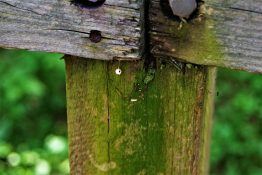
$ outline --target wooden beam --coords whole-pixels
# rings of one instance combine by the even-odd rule
[[[0,47],[4,47],[56,52],[89,58],[108,60],[117,59],[131,60],[140,59],[144,50],[143,33],[144,26],[143,15],[143,0],[138,1],[132,0],[107,0],[105,4],[101,7],[96,9],[88,9],[73,5],[69,0],[60,1],[56,0],[48,0],[44,2],[32,0],[0,0]],[[187,24],[184,24],[181,30],[177,30],[179,22],[174,16],[170,16],[170,10],[167,6],[161,7],[160,3],[165,4],[169,0],[150,0],[149,14],[151,29],[151,34],[158,45],[153,48],[154,54],[164,57],[174,58],[193,63],[198,64],[219,66],[256,72],[262,72],[262,1],[254,0],[229,0],[225,1],[207,0],[200,13],[204,13],[203,17],[197,19],[189,20]],[[100,43],[94,43],[89,40],[91,30],[96,30],[101,31],[102,39]],[[167,46],[169,50],[164,50]]]
[[[164,64],[159,61],[155,73],[151,70],[145,71],[143,67],[143,61],[131,62],[112,62],[89,60],[82,58],[66,57],[67,87],[67,95],[69,138],[70,166],[72,175],[127,174],[133,175],[154,174],[162,175],[183,174],[201,175],[208,174],[208,165],[211,118],[212,115],[215,73],[215,69],[201,66],[185,66],[183,71],[170,64]],[[123,71],[121,75],[114,74],[117,67]]]
[[[70,2],[70,0],[47,0],[43,1],[29,0],[0,0],[0,47],[4,47],[43,51],[56,52],[89,58],[93,58],[107,60],[116,59],[130,59],[128,60],[138,59],[142,49],[141,35],[142,31],[140,25],[144,23],[141,21],[140,16],[143,4],[142,0],[108,0],[101,7],[93,9],[81,7]],[[97,43],[90,41],[90,34],[92,30],[101,32],[101,41]]]
[[[188,62],[205,65],[211,65],[243,70],[254,72],[262,72],[262,1],[254,0],[228,0],[224,1],[212,0],[205,0],[206,3],[200,7],[198,13],[204,14],[198,18],[196,13],[194,18],[188,21],[188,23],[183,25],[182,29],[178,30],[179,26],[178,19],[171,16],[172,14],[171,10],[168,5],[168,0],[152,0],[150,3],[149,14],[151,29],[152,42],[157,43],[153,48],[154,54],[160,57],[167,57],[179,59]]]

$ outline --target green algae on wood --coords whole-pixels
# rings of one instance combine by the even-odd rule
[[[160,5],[157,3],[153,3],[152,1],[152,5],[149,18],[152,24],[151,27],[151,44],[158,49],[153,49],[153,54],[160,56],[167,56],[197,64],[210,65],[210,64],[221,65],[225,64],[223,59],[224,57],[224,51],[220,45],[218,39],[213,30],[215,23],[212,19],[207,18],[205,13],[212,13],[211,9],[207,10],[204,4],[199,7],[203,11],[209,11],[207,12],[198,12],[202,14],[196,15],[186,23],[183,23],[182,28],[180,28],[179,20],[176,20],[169,16],[164,16],[163,12],[156,13],[154,10]]]
[[[198,66],[187,67],[182,71],[169,64],[162,65],[159,61],[153,79],[146,84],[145,81],[147,74],[143,68],[143,61],[129,62],[111,62],[88,60],[69,56],[65,58],[67,71],[67,92],[69,139],[70,165],[72,175],[98,175],[102,174],[119,175],[159,175],[182,174],[203,174],[206,170],[206,158],[209,156],[207,150],[209,141],[206,133],[210,130],[209,122],[211,118],[210,114],[207,109],[212,109],[212,102],[210,98],[206,98],[214,91],[209,79],[213,79],[215,76],[208,76],[209,68]],[[117,67],[123,71],[121,75],[114,74]],[[209,93],[205,92],[209,89]]]
[[[204,106],[206,106],[204,109],[204,121],[203,125],[205,129],[205,132],[202,133],[203,140],[202,145],[203,146],[201,150],[202,157],[200,165],[201,169],[202,168],[201,172],[205,175],[209,174],[209,168],[210,148],[211,143],[212,125],[212,121],[209,117],[213,116],[214,108],[214,104],[212,106],[212,103],[214,103],[215,93],[216,91],[215,87],[216,83],[216,79],[217,69],[214,67],[209,67],[208,69],[207,76],[206,87],[204,101]]]
[[[168,0],[155,0],[149,2],[149,22],[152,48],[154,55],[165,58],[168,57],[183,60],[181,61],[204,65],[219,66],[234,69],[238,69],[253,72],[262,72],[262,59],[261,34],[260,29],[262,26],[261,16],[262,12],[262,2],[258,2],[254,0],[248,1],[235,0],[223,1],[205,0],[205,4],[202,2],[198,4],[203,4],[198,7],[199,11],[183,25],[183,27],[179,30],[179,25],[180,21],[166,11],[171,10],[160,5],[165,2],[168,3]]]

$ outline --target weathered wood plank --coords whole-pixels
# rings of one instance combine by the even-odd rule
[[[149,9],[149,14],[151,30],[152,42],[154,46],[153,50],[155,54],[161,57],[166,57],[166,56],[198,64],[219,66],[246,70],[254,72],[262,72],[262,1],[258,0],[225,0],[221,1],[213,0],[205,0],[206,4],[200,9],[206,9],[200,11],[205,13],[203,17],[193,19],[188,21],[188,24],[184,24],[182,29],[178,30],[179,23],[170,14],[171,9],[166,8],[167,0],[152,0]]]
[[[170,64],[163,64],[158,60],[156,71],[153,75],[143,69],[144,61],[128,62],[112,62],[86,59],[74,57],[65,57],[67,76],[67,93],[70,164],[72,175],[101,175],[171,175],[182,174],[203,175],[207,174],[211,120],[213,103],[215,72],[214,68],[209,68],[201,66],[184,67],[183,71]],[[122,75],[116,75],[115,70],[120,67],[122,71]]]
[[[0,47],[5,47],[47,51],[52,52],[57,52],[89,58],[108,60],[117,59],[121,59],[132,60],[141,58],[141,54],[144,50],[142,41],[144,28],[143,15],[143,0],[107,0],[103,7],[96,9],[83,9],[71,4],[69,0],[48,0],[44,1],[36,0],[0,0]],[[258,0],[225,0],[221,1],[215,0],[206,0],[206,12],[203,18],[188,21],[181,30],[177,30],[179,24],[178,20],[165,14],[170,10],[160,7],[160,3],[167,3],[169,0],[151,0],[149,8],[150,33],[153,39],[150,41],[154,43],[153,51],[155,55],[162,57],[168,57],[198,64],[219,66],[246,70],[254,72],[262,72],[262,1]],[[102,40],[98,43],[94,43],[89,40],[90,30],[99,30],[102,34]],[[170,48],[167,50],[162,48]]]
[[[132,0],[107,0],[103,6],[95,9],[88,9],[79,7],[74,5],[68,0],[48,0],[44,1],[36,0],[0,0],[0,47],[5,47],[56,52],[85,57],[107,60],[112,59],[116,57],[126,59],[137,59],[139,56],[141,34],[140,8],[142,5],[142,1]],[[100,43],[94,43],[89,40],[90,30],[96,30],[101,31],[102,39]]]

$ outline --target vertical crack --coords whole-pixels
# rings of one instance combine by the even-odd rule
[[[110,133],[110,108],[109,99],[110,101],[109,94],[109,72],[110,74],[109,69],[109,64],[111,63],[106,62],[106,85],[107,101],[107,137],[108,135],[107,144],[107,149],[108,153],[107,151],[108,157],[108,164],[111,160],[110,155],[110,141],[109,137]]]
[[[109,134],[110,130],[110,116],[109,101],[109,63],[107,63],[106,66],[106,86],[107,100],[107,115],[108,129],[107,131]]]
[[[143,19],[141,20],[143,24],[142,27],[143,27],[142,31],[143,31],[142,35],[144,39],[143,38],[144,51],[143,49],[144,67],[145,71],[147,72],[151,70],[155,70],[156,68],[156,59],[151,52],[152,49],[150,43],[151,43],[150,40],[151,36],[150,35],[151,26],[150,25],[150,19],[149,15],[150,11],[149,9],[150,7],[150,3],[152,3],[148,0],[144,0],[142,16]]]

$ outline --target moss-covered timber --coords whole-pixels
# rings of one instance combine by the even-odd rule
[[[201,66],[185,66],[182,71],[171,65],[158,63],[156,72],[149,74],[144,71],[142,61],[132,62],[111,62],[85,59],[69,56],[65,58],[67,75],[67,97],[69,146],[71,175],[168,175],[207,174],[209,149],[210,126],[213,107],[213,101],[215,69]],[[115,71],[119,66],[122,71],[122,75],[116,75]]]

